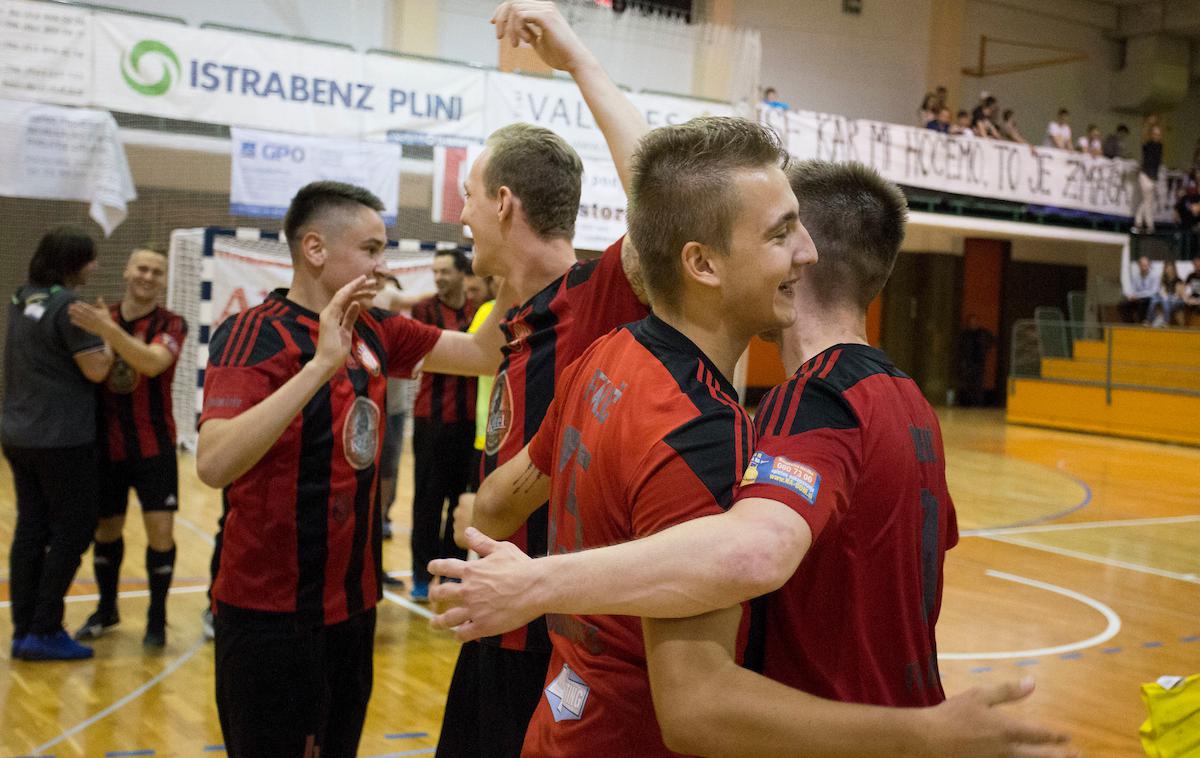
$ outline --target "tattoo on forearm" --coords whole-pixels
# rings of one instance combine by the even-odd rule
[[[515,480],[512,491],[514,495],[528,493],[541,479],[545,475],[531,462],[522,474]]]

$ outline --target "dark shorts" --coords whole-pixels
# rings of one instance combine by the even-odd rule
[[[437,752],[438,758],[519,758],[529,722],[542,694],[551,653],[512,650],[478,642],[469,642],[462,646],[450,686]]]
[[[99,515],[101,519],[126,515],[130,489],[135,490],[143,512],[178,511],[178,471],[176,455],[172,452],[154,458],[103,463],[101,473],[101,501]]]
[[[283,615],[242,610],[218,603],[215,615],[215,682],[217,710],[229,758],[301,758],[318,755],[322,758],[355,758],[373,684],[373,655],[376,614],[375,608],[330,626],[308,627],[286,622]]]

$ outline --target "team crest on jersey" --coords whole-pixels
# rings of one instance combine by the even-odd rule
[[[810,467],[790,460],[782,456],[771,456],[759,451],[754,453],[749,465],[744,474],[741,483],[742,487],[754,484],[769,484],[782,487],[798,495],[811,504],[815,503],[821,482],[821,475]]]
[[[380,411],[378,405],[366,397],[357,397],[345,419],[342,433],[344,452],[347,462],[356,470],[363,470],[375,463],[379,442]]]
[[[512,352],[518,352],[526,347],[528,338],[533,333],[533,329],[525,321],[514,321],[509,324],[509,330],[512,335],[511,339],[507,342],[507,348]]]
[[[365,342],[359,341],[356,346],[354,352],[357,362],[373,376],[380,376],[381,368],[381,364]]]
[[[544,690],[545,696],[549,704],[553,716],[556,722],[581,719],[591,688],[568,666],[564,664],[561,672]]]
[[[130,366],[126,361],[119,356],[115,356],[109,373],[106,379],[106,386],[109,391],[115,394],[131,394],[137,387],[140,377],[137,371]]]
[[[490,455],[496,455],[502,447],[510,434],[513,426],[513,404],[511,388],[507,379],[507,371],[501,373],[495,378],[489,403],[489,410],[485,433],[485,454]]]

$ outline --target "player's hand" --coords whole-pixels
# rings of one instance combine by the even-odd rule
[[[82,301],[76,301],[70,304],[68,310],[69,319],[73,325],[97,337],[106,338],[117,325],[112,318],[111,313],[103,298],[97,298],[95,304],[89,304]]]
[[[542,61],[553,68],[573,73],[582,64],[594,61],[593,56],[571,28],[554,3],[542,0],[509,0],[498,7],[491,20],[494,25],[497,39],[505,40],[515,48],[522,42],[531,45]]]
[[[316,353],[314,360],[331,376],[345,363],[353,344],[354,326],[363,307],[361,303],[364,297],[368,301],[375,295],[375,282],[371,277],[361,275],[341,288],[320,313],[319,335]]]
[[[470,549],[466,533],[472,522],[475,497],[475,493],[463,493],[459,498],[453,513],[454,533],[454,541],[457,546],[464,549]]]
[[[454,629],[458,640],[468,641],[507,632],[525,625],[542,614],[529,603],[534,582],[534,561],[511,543],[492,540],[472,526],[466,530],[467,547],[482,556],[479,560],[436,559],[430,562],[428,571],[435,576],[458,579],[460,582],[443,582],[431,588],[431,597],[448,609],[433,618],[432,625],[439,629]]]
[[[925,711],[929,718],[925,733],[928,739],[921,754],[946,758],[998,758],[1002,756],[1026,756],[1041,758],[1066,758],[1080,754],[1070,743],[1070,736],[1066,733],[1016,718],[999,707],[1026,699],[1035,687],[1031,677],[1020,681],[973,688]]]

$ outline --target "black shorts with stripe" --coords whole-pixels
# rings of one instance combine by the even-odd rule
[[[99,515],[102,519],[125,515],[128,505],[130,488],[135,491],[143,513],[178,511],[178,472],[176,455],[172,449],[170,453],[150,458],[103,463],[101,467],[101,499]]]

